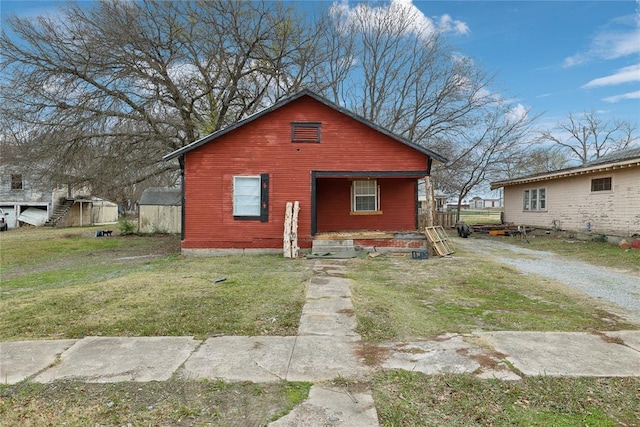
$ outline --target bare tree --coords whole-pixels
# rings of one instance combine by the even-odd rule
[[[485,109],[475,125],[466,129],[459,134],[460,140],[455,144],[451,144],[447,141],[441,141],[440,149],[449,155],[450,163],[444,167],[436,170],[436,176],[439,184],[447,191],[458,195],[458,221],[462,201],[473,189],[482,184],[503,176],[505,166],[519,161],[525,154],[532,143],[532,128],[538,117],[530,117],[530,111],[512,110],[508,104],[497,104],[490,110]]]
[[[436,188],[459,195],[459,202],[472,190],[498,174],[504,163],[516,157],[532,139],[529,133],[536,118],[524,111],[514,115],[513,107],[492,89],[493,77],[478,67],[473,60],[455,52],[446,42],[444,35],[414,7],[400,2],[395,2],[383,9],[361,3],[346,13],[342,4],[336,4],[332,10],[339,27],[337,34],[354,43],[350,52],[352,58],[344,86],[348,88],[346,101],[353,109],[372,122],[379,124],[417,143],[430,147],[451,160],[446,166],[435,168]],[[434,188],[427,178],[426,189]]]
[[[6,76],[2,83],[0,114],[18,139],[28,139],[30,161],[41,162],[43,175],[72,177],[75,181],[91,183],[96,191],[115,195],[123,189],[166,174],[172,182],[178,178],[179,165],[160,162],[163,155],[240,119],[297,90],[311,78],[315,68],[318,31],[283,3],[222,1],[210,2],[157,2],[150,0],[138,2],[104,0],[88,7],[69,2],[55,17],[21,18],[14,16],[7,19],[0,40],[3,57],[0,71]]]
[[[344,84],[349,89],[345,100],[353,109],[367,119],[417,143],[428,145],[438,138],[445,138],[455,135],[458,130],[469,125],[469,117],[479,109],[496,101],[488,88],[493,78],[474,65],[472,60],[461,55],[456,55],[436,28],[426,22],[416,9],[398,2],[390,5],[385,13],[378,13],[369,6],[363,4],[355,7],[347,18],[339,5],[334,6],[332,12],[343,40],[352,42],[347,80]]]
[[[173,184],[179,177],[180,164],[160,162],[161,156],[233,123],[306,86],[316,90],[374,122],[419,144],[433,147],[434,141],[444,141],[443,153],[454,160],[447,168],[459,168],[448,176],[478,175],[461,160],[475,158],[486,168],[500,156],[482,157],[491,141],[498,145],[507,137],[497,138],[496,129],[518,133],[498,121],[499,114],[493,111],[504,102],[489,89],[493,78],[478,68],[471,59],[455,54],[435,27],[405,3],[395,2],[389,6],[389,13],[371,14],[371,6],[361,3],[348,13],[337,2],[328,16],[306,17],[285,3],[236,1],[176,2],[102,0],[88,7],[69,2],[55,17],[31,18],[8,18],[0,39],[3,57],[0,69],[6,77],[0,95],[0,115],[25,149],[25,157],[38,164],[42,175],[94,186],[95,191],[124,198],[140,186],[159,181]],[[464,192],[478,181],[472,177]]]
[[[553,130],[541,131],[541,139],[556,144],[573,158],[583,164],[597,159],[611,151],[621,150],[630,146],[640,138],[637,134],[637,125],[633,125],[626,121],[616,120],[605,121],[597,116],[595,112],[585,112],[579,115],[569,114],[567,120],[559,122]]]

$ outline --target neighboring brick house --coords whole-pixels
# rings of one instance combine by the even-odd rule
[[[551,228],[616,236],[629,236],[640,235],[640,148],[634,148],[609,154],[585,165],[497,182],[491,184],[491,189],[504,188],[504,221],[517,224],[550,229]]]
[[[323,233],[358,232],[364,242],[367,231],[381,232],[385,238],[374,239],[369,236],[369,243],[377,246],[407,244],[397,240],[401,234],[416,232],[418,219],[417,180],[430,175],[432,160],[446,162],[443,157],[392,133],[307,90],[303,90],[227,128],[207,136],[164,157],[167,160],[182,157],[184,166],[182,247],[184,252],[205,251],[211,249],[282,249],[286,202],[300,202],[297,239],[301,248],[310,248],[315,237]]]

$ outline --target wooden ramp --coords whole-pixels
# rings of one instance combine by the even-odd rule
[[[430,243],[437,255],[442,256],[447,256],[453,254],[455,251],[451,246],[448,241],[448,236],[442,226],[436,226],[432,227],[425,227],[425,233]]]

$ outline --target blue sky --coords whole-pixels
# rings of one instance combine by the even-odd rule
[[[447,39],[460,53],[471,57],[489,73],[497,74],[496,82],[502,94],[536,113],[544,113],[541,124],[550,127],[570,114],[593,110],[604,119],[621,119],[640,124],[640,1],[443,1],[393,0],[416,8],[424,15],[425,21],[445,29]],[[34,15],[50,13],[62,3],[55,1],[0,1],[2,15],[15,12],[21,15]],[[312,3],[315,8],[329,8],[334,1],[317,1]],[[388,8],[389,1],[377,1],[369,3],[372,8]],[[340,0],[345,8],[354,8],[357,2]]]
[[[544,112],[543,123],[552,124],[572,113],[595,111],[604,118],[618,118],[636,123],[640,121],[640,3],[635,1],[459,1],[437,2],[415,1],[415,5],[427,16],[440,16],[445,13],[467,25],[468,32],[449,33],[449,40],[465,54],[471,56],[488,71],[498,73],[497,80],[503,90],[517,101],[539,113]]]

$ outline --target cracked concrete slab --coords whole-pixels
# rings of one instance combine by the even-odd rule
[[[322,283],[315,283],[311,282],[307,291],[306,298],[311,300],[316,299],[333,297],[350,298],[351,295],[349,283],[347,279],[339,278],[332,278],[326,277],[326,278],[321,279],[327,281]]]
[[[640,352],[640,331],[617,331],[613,332],[604,332],[604,336],[605,335],[613,338],[622,340],[623,344],[635,350]]]
[[[401,343],[388,343],[384,345],[388,350],[388,356],[381,366],[386,369],[401,369],[422,372],[426,374],[451,373],[472,373],[480,368],[480,364],[468,356],[474,348],[466,343],[460,335],[441,339],[435,340]]]
[[[67,340],[18,341],[14,342],[0,342],[0,382],[4,384],[14,384],[24,380],[36,374],[54,363],[59,355],[76,343],[76,339],[69,339]]]
[[[271,427],[296,427],[300,426],[313,427],[347,426],[352,427],[375,427],[379,425],[373,399],[369,390],[356,393],[350,393],[343,388],[314,385],[311,389],[307,400],[298,406],[287,415],[267,425]]]
[[[489,332],[478,334],[489,340],[499,352],[507,354],[507,358],[519,371],[528,376],[544,375],[551,376],[584,376],[601,377],[640,376],[640,352],[626,346],[612,342],[608,342],[601,336],[589,333],[549,332]]]
[[[168,380],[178,368],[191,354],[201,342],[189,337],[88,337],[78,341],[61,355],[59,363],[36,376],[34,381],[47,383],[60,379],[78,379],[90,383],[102,383],[126,381],[136,381],[140,382]]]
[[[504,355],[494,353],[466,341],[464,336],[453,334],[447,334],[433,340],[401,343],[388,343],[383,345],[387,356],[381,366],[385,369],[401,369],[420,372],[430,375],[444,373],[474,373],[480,378],[487,379],[492,378],[508,380],[517,380],[521,379],[503,360]]]
[[[355,317],[353,313],[320,313],[305,314],[301,317],[298,332],[298,336],[308,336],[312,335],[321,336],[351,336],[360,337],[355,331],[357,324]]]
[[[368,370],[358,356],[356,351],[359,347],[359,339],[355,337],[313,336],[298,336],[296,342],[286,379],[290,381],[319,381],[330,380],[338,377],[355,378],[366,374]]]
[[[284,380],[287,375],[287,370],[294,348],[296,337],[282,337],[268,336],[258,337],[225,336],[206,339],[204,343],[185,363],[179,374],[188,378],[222,379],[228,381],[275,382]]]

